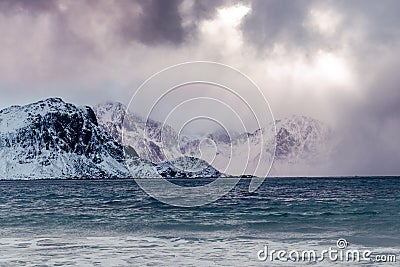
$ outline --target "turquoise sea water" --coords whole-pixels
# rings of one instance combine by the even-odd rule
[[[132,180],[48,180],[26,181],[0,181],[0,260],[0,266],[214,266],[293,266],[293,262],[276,261],[272,263],[259,261],[256,253],[266,245],[271,249],[321,250],[336,246],[336,241],[340,238],[346,239],[351,249],[367,249],[379,254],[397,254],[397,265],[400,257],[400,177],[363,177],[358,178],[270,178],[254,193],[248,193],[249,179],[241,180],[237,187],[216,202],[196,208],[180,208],[161,203],[150,197]],[[188,186],[200,185],[205,180],[179,180],[178,183]],[[311,266],[342,266],[344,264],[327,260]],[[348,265],[370,266],[372,262],[348,263]],[[396,263],[375,264],[382,266],[397,266]]]

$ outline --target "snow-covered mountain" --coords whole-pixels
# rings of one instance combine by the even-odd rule
[[[210,133],[205,140],[198,137],[192,136],[178,135],[173,128],[168,125],[152,120],[145,120],[133,114],[126,113],[126,107],[119,103],[109,103],[94,106],[94,110],[98,119],[100,127],[111,134],[117,141],[121,141],[123,136],[124,145],[130,145],[136,150],[140,157],[154,163],[159,163],[167,160],[171,160],[185,156],[200,158],[206,161],[220,172],[232,175],[253,174],[257,174],[261,175],[266,174],[270,164],[258,164],[259,161],[263,163],[272,161],[274,146],[273,138],[274,140],[273,127],[269,130],[259,130],[251,134],[236,134],[230,138],[226,133]],[[264,138],[265,145],[260,144],[261,137]]]
[[[277,144],[275,158],[278,161],[285,161],[291,163],[320,161],[324,157],[328,156],[331,151],[332,132],[329,127],[328,127],[320,121],[304,116],[293,116],[291,117],[280,120],[276,120],[277,134],[276,140]]]
[[[161,176],[167,178],[179,178],[188,177],[192,178],[203,177],[219,177],[224,175],[204,161],[194,157],[194,153],[183,157],[181,152],[185,147],[178,148],[178,144],[177,135],[173,128],[156,121],[150,120],[146,121],[134,114],[126,113],[126,108],[122,103],[108,102],[107,103],[96,105],[93,109],[98,119],[101,128],[112,135],[116,141],[122,143],[122,132],[124,135],[124,144],[133,148],[137,153],[140,158],[147,162],[146,166],[148,170],[149,163],[153,163],[152,170],[148,173],[141,173],[143,162],[137,163],[137,159],[128,164],[133,172],[137,172],[139,177],[156,177]],[[187,146],[187,140],[183,143]],[[197,147],[194,143],[192,147]]]
[[[114,122],[122,121],[124,113],[121,105],[118,110],[122,112],[103,112],[101,128],[94,112],[90,107],[79,107],[65,102],[59,98],[50,98],[41,101],[23,106],[13,106],[0,111],[0,178],[9,179],[36,179],[51,178],[55,179],[72,178],[138,178],[177,177],[218,177],[223,175],[201,160],[198,170],[185,169],[198,161],[189,157],[184,157],[175,162],[164,161],[157,164],[141,158],[133,147],[128,145],[123,147],[120,143],[119,132],[121,128]],[[151,133],[150,140],[157,139],[157,131]],[[140,122],[137,127],[130,129],[140,131]],[[150,129],[156,128],[155,123]],[[138,149],[142,148],[138,142]],[[179,166],[186,167],[181,170]]]
[[[297,176],[302,175],[306,176],[321,175],[326,175],[327,167],[331,162],[337,141],[334,137],[333,130],[321,121],[305,116],[291,116],[291,117],[276,121],[277,134],[276,137],[276,148],[274,164],[270,175],[287,176]]]
[[[96,105],[93,109],[97,117],[100,127],[107,132],[112,135],[117,142],[122,143],[122,132],[124,128],[124,144],[132,146],[141,158],[145,159],[154,163],[160,163],[181,156],[177,144],[177,135],[173,128],[168,125],[164,125],[159,122],[151,120],[146,121],[140,117],[134,114],[126,113],[126,106],[120,103],[112,102],[108,102],[108,103]]]
[[[23,106],[13,106],[0,111],[0,175],[4,178],[94,178],[130,177],[124,162],[124,157],[122,147],[110,135],[99,128],[95,114],[90,107],[76,107],[75,105],[63,102],[60,98],[51,98]]]
[[[210,133],[204,139],[194,136],[179,136],[179,141],[177,134],[172,127],[151,120],[146,123],[143,119],[132,114],[125,114],[126,107],[119,103],[110,103],[96,106],[94,110],[102,128],[111,134],[116,140],[121,141],[122,128],[124,128],[124,141],[137,150],[139,156],[151,162],[156,163],[184,156],[202,158],[219,171],[225,173],[233,175],[250,174],[262,175],[267,172],[270,166],[276,143],[275,157],[272,171],[272,175],[301,175],[305,169],[315,169],[328,161],[333,149],[332,134],[330,128],[323,123],[310,117],[300,116],[292,116],[275,122],[276,128],[275,136],[273,124],[265,128],[259,129],[252,133],[235,134],[230,137],[225,133]],[[243,162],[249,163],[243,168]]]

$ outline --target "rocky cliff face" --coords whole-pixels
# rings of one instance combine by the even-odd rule
[[[110,135],[99,128],[95,114],[90,107],[80,107],[64,102],[58,98],[51,98],[24,106],[13,106],[0,111],[0,175],[5,178],[101,178],[124,177],[129,175],[124,163],[124,157],[121,145],[116,142]]]
[[[169,126],[156,121],[150,120],[146,121],[134,114],[126,113],[126,107],[120,103],[112,102],[97,105],[93,109],[99,122],[101,128],[112,135],[117,142],[122,143],[122,127],[124,123],[124,143],[133,147],[141,158],[145,159],[154,163],[158,163],[175,158],[182,153],[178,152],[177,141],[177,135],[173,129]]]

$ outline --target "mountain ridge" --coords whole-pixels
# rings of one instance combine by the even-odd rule
[[[34,178],[41,176],[38,178],[84,178],[121,177],[129,174],[123,164],[124,159],[120,145],[110,136],[99,129],[96,116],[89,106],[77,107],[72,104],[63,102],[60,98],[50,98],[23,106],[13,106],[0,111],[0,163],[0,174],[7,178]]]
[[[252,133],[238,133],[230,137],[223,133],[210,133],[206,136],[219,146],[214,162],[208,161],[212,166],[221,171],[230,156],[229,147],[232,143],[237,149],[232,152],[238,154],[243,153],[248,140],[251,146],[250,152],[250,166],[243,174],[253,174],[257,167],[258,154],[260,138],[266,140],[264,156],[260,161],[269,164],[271,160],[270,156],[275,151],[275,157],[272,171],[273,175],[285,175],[287,169],[311,169],[329,159],[333,149],[332,138],[332,130],[322,122],[306,116],[294,115],[287,118],[275,120],[276,130],[276,136],[272,133],[274,127],[257,129]],[[205,154],[200,148],[201,140],[191,136],[182,136],[178,138],[176,132],[169,126],[150,120],[151,124],[146,124],[143,119],[126,112],[127,107],[120,103],[107,102],[106,106],[98,103],[94,108],[100,127],[109,132],[117,140],[122,140],[123,123],[134,124],[139,131],[126,131],[124,137],[126,142],[138,149],[138,153],[141,157],[154,163],[158,163],[168,159],[173,159],[183,155],[201,158],[213,149],[213,144],[205,145]],[[125,117],[119,116],[120,121],[106,122],[103,111],[106,107],[107,112],[119,114],[125,113]],[[162,131],[167,142],[161,143],[159,137]],[[241,175],[240,171],[232,170],[232,175]],[[147,131],[159,138],[152,138],[151,135],[146,135]],[[276,148],[273,152],[273,144],[276,140]],[[177,148],[177,141],[181,142]],[[111,132],[110,129],[119,129]],[[266,173],[265,166],[263,173]]]
[[[100,127],[94,111],[88,106],[77,107],[73,104],[64,102],[61,98],[49,98],[21,106],[13,106],[0,110],[0,178],[5,179],[69,179],[73,178],[82,179],[109,178],[173,178],[174,176],[165,172],[165,166],[169,166],[169,173],[179,172],[167,160],[157,165],[139,157],[134,148],[128,146],[124,147],[107,132]],[[189,172],[182,171],[180,177],[192,177],[193,175]],[[190,162],[190,157],[182,160]],[[213,167],[205,166],[205,169]],[[216,174],[210,169],[210,173]],[[202,174],[207,177],[207,173]]]

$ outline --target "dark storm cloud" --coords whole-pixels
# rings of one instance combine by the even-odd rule
[[[118,19],[115,20],[116,25],[114,30],[119,34],[121,39],[128,43],[132,41],[139,41],[147,45],[173,44],[178,45],[184,43],[187,36],[193,35],[194,27],[184,27],[182,24],[182,15],[180,10],[183,0],[147,0],[145,1],[134,0],[130,1],[110,1],[113,5],[121,7],[118,10]],[[59,23],[59,30],[63,32],[67,30],[68,25],[63,24],[63,18],[64,14],[60,11],[56,1],[48,0],[1,0],[0,5],[1,12],[12,12],[29,13],[35,15],[39,15],[43,13],[49,13],[53,15]],[[215,13],[215,9],[227,1],[217,0],[213,1],[207,0],[202,1],[193,1],[189,16],[193,17],[195,26],[197,20],[212,17]],[[88,9],[88,12],[92,12],[104,5],[104,1],[83,0],[78,4],[84,9]],[[142,11],[138,13],[132,12],[138,5]],[[109,13],[111,17],[116,14]],[[65,2],[67,6],[71,2]]]
[[[32,0],[34,1],[28,0],[1,0],[0,3],[0,11],[3,12],[11,12],[22,11],[36,13],[40,13],[46,11],[54,10],[55,8],[55,1],[43,0]]]
[[[246,18],[242,26],[243,33],[246,39],[254,44],[261,49],[265,49],[276,43],[284,43],[293,47],[312,48],[320,47],[323,45],[328,45],[327,41],[333,43],[342,41],[334,36],[328,40],[314,33],[310,32],[305,23],[312,7],[318,7],[324,10],[332,9],[339,13],[343,20],[339,32],[349,30],[355,27],[363,27],[365,31],[364,41],[368,41],[373,42],[377,45],[386,45],[384,42],[390,43],[397,42],[400,36],[400,18],[398,10],[400,10],[400,2],[395,0],[380,1],[368,0],[361,0],[309,1],[301,0],[297,1],[283,0],[254,0],[249,2],[252,8],[252,12]]]
[[[344,24],[350,27],[360,24],[366,29],[366,36],[370,42],[371,41],[384,45],[385,42],[398,41],[400,31],[399,27],[400,23],[400,18],[399,14],[400,6],[400,2],[395,0],[376,1],[372,0],[358,0],[348,1],[342,0],[329,3],[333,4],[344,16]]]
[[[400,66],[400,17],[397,12],[400,8],[400,1],[340,1],[337,7],[344,16],[344,24],[351,29],[357,25],[363,27],[363,38],[352,43],[352,55],[355,59],[355,64],[360,80],[358,85],[363,94],[357,100],[350,102],[341,115],[345,124],[342,128],[347,134],[347,141],[344,145],[344,155],[347,162],[341,161],[342,166],[346,166],[348,172],[352,171],[356,173],[396,175],[400,170],[400,139],[397,135],[400,131],[400,77],[398,73]]]
[[[251,13],[246,17],[242,27],[244,38],[257,50],[259,55],[268,59],[270,50],[275,44],[282,45],[289,49],[293,49],[307,55],[320,50],[335,52],[336,48],[345,55],[349,65],[358,82],[350,89],[357,93],[347,95],[344,91],[331,92],[331,112],[338,122],[335,130],[342,140],[329,171],[334,174],[398,174],[400,170],[400,139],[397,135],[400,131],[400,79],[398,73],[400,66],[400,20],[399,12],[400,8],[400,1],[391,0],[385,1],[361,1],[357,0],[349,1],[299,1],[273,0],[269,1],[258,0],[250,2],[252,9]],[[340,23],[333,34],[325,36],[312,31],[306,24],[311,12],[314,8],[324,11],[332,11],[340,16]],[[313,113],[318,114],[320,110],[316,109]]]
[[[216,9],[224,5],[229,4],[234,5],[232,4],[239,3],[239,1],[234,2],[236,1],[218,0],[196,0],[198,1],[193,1],[193,10],[192,15],[197,19],[212,18],[215,14]]]
[[[120,16],[115,27],[116,29],[120,28],[121,37],[127,41],[139,41],[150,45],[166,43],[180,44],[184,41],[185,33],[183,28],[181,15],[179,12],[179,6],[182,0],[170,0],[166,1],[160,0],[149,0],[145,1],[116,1],[112,4],[121,5]],[[12,12],[29,13],[35,15],[39,15],[43,13],[50,13],[56,18],[57,22],[61,22],[57,26],[60,31],[66,32],[68,25],[63,24],[63,18],[64,14],[60,11],[56,1],[48,0],[4,0],[0,2],[1,11],[9,13]],[[101,1],[86,0],[79,3],[83,8],[88,9],[87,12],[91,12],[105,3]],[[129,11],[139,5],[143,11],[138,15]],[[114,14],[110,14],[112,17]]]
[[[338,127],[337,131],[344,136],[343,141],[336,156],[336,166],[346,173],[398,175],[400,169],[399,165],[400,159],[400,138],[397,136],[400,131],[400,76],[397,74],[400,67],[400,49],[392,48],[372,56],[377,57],[382,57],[383,59],[376,58],[374,62],[369,61],[363,62],[363,77],[367,80],[361,83],[363,94],[358,101],[350,101],[350,105],[344,106],[340,106],[341,111],[338,113],[342,119],[342,123]]]
[[[179,44],[183,42],[185,37],[185,33],[182,24],[182,19],[178,9],[182,1],[178,0],[162,1],[164,0],[150,0],[146,1],[139,1],[142,11],[139,20],[139,25],[135,25],[135,21],[131,21],[128,16],[122,19],[122,34],[127,39],[135,39],[147,44],[158,44],[168,42],[175,44]]]
[[[283,41],[287,43],[291,42],[295,45],[303,44],[310,41],[310,37],[303,24],[308,12],[311,1],[299,0],[300,1],[280,0],[274,0],[266,1],[260,0],[250,1],[252,9],[251,14],[247,16],[242,28],[244,34],[247,39],[263,49],[275,43],[279,43]]]
[[[155,45],[165,43],[171,43],[177,45],[184,43],[188,37],[194,37],[196,23],[205,18],[213,17],[217,8],[226,3],[226,1],[218,0],[209,0],[195,1],[191,2],[192,5],[188,15],[193,19],[193,25],[189,25],[188,27],[184,27],[183,22],[183,15],[180,10],[183,0],[149,0],[147,1],[138,1],[142,9],[138,25],[135,25],[135,22],[131,22],[128,16],[125,16],[122,22],[122,34],[128,39],[135,39],[149,45]]]

